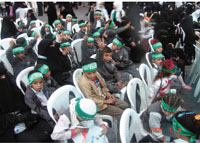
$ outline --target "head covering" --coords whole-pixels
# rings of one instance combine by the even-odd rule
[[[91,63],[90,63],[86,65],[83,65],[82,68],[83,72],[89,72],[97,70],[97,63],[95,62]]]
[[[40,78],[44,79],[43,78],[43,77],[42,73],[38,72],[36,72],[32,73],[30,76],[29,74],[28,81],[29,85],[30,85],[36,80]]]
[[[152,46],[154,50],[160,47],[162,47],[162,43],[161,42],[157,42],[152,45]]]
[[[72,18],[73,23],[74,22],[77,22],[77,18]]]
[[[84,26],[86,26],[86,22],[84,21],[80,21],[82,22],[79,22],[78,26],[79,24],[79,27]]]
[[[121,42],[116,38],[111,42],[114,44],[120,47],[122,47],[123,46]]]
[[[108,29],[112,28],[115,23],[113,22],[115,21],[111,21],[109,26],[106,28]]]
[[[169,112],[171,113],[176,111],[177,110],[179,106],[175,107],[171,107],[165,103],[163,99],[161,101],[162,109],[163,107],[164,111]]]
[[[94,38],[90,37],[89,36],[87,42],[89,43],[90,42],[94,42]]]
[[[96,10],[94,13],[94,15],[98,15],[96,14],[102,15],[102,14],[101,10]]]
[[[31,25],[36,24],[36,22],[35,21],[31,21],[30,24]]]
[[[173,60],[169,59],[170,60],[164,60],[166,61],[162,62],[162,67],[158,72],[164,71],[170,73],[174,73],[176,71],[177,67],[174,63]]]
[[[71,14],[67,14],[66,17],[67,19],[67,17],[71,17],[72,19],[72,15]]]
[[[157,54],[153,54],[151,55],[152,59],[162,59],[164,57],[162,53],[155,53]]]
[[[43,74],[45,74],[49,71],[49,67],[45,64],[44,64],[37,70]]]
[[[100,37],[100,32],[95,32],[91,35],[94,37]]]
[[[69,47],[70,46],[70,42],[65,42],[59,45],[61,46],[59,48],[65,47]]]
[[[71,32],[67,30],[63,32],[63,35],[67,35],[66,34],[70,35],[71,33]]]
[[[59,20],[55,20],[53,23],[54,27],[55,26],[60,23],[62,22]]]
[[[85,98],[78,98],[76,99],[77,103],[75,105],[75,111],[79,117],[83,119],[84,120],[92,120],[95,116],[97,112],[97,106],[93,100]]]
[[[24,52],[24,47],[20,46],[21,47],[16,47],[12,49],[12,52],[14,55],[21,52]]]

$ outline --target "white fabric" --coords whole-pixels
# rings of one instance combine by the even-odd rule
[[[189,143],[189,142],[179,138],[180,139],[173,140],[173,142],[178,143]]]
[[[162,115],[156,112],[151,112],[149,116],[149,126],[151,131],[152,129],[152,134],[158,138],[161,138],[165,135],[162,134],[162,130],[160,122],[161,122],[161,118],[163,118],[160,116]]]
[[[98,6],[103,2],[101,1],[97,1],[96,4],[95,10],[101,10],[102,13],[102,17],[101,18],[106,20],[104,21],[108,21],[109,20],[109,16],[107,11],[104,6],[101,8]]]
[[[142,39],[147,39],[151,38],[154,33],[154,27],[147,27],[143,33],[142,35]]]
[[[125,16],[125,11],[121,8],[123,8],[123,4],[122,1],[114,1],[113,5],[117,8],[113,10],[112,9],[111,16],[112,16],[115,10],[116,12],[116,18],[115,16],[116,20],[116,21],[121,22],[122,21],[121,18]]]
[[[72,22],[68,22],[67,25],[67,30],[71,32],[72,28]]]
[[[101,27],[101,21],[99,20],[97,20],[96,28]]]
[[[96,109],[97,107],[95,103],[93,103],[95,102],[90,99],[84,98],[80,100],[80,106],[81,110],[87,114],[92,115],[96,114],[97,110]]]
[[[41,102],[41,103],[43,106],[47,106],[47,101],[48,101],[42,90],[39,92],[35,90],[32,88],[31,88],[35,93],[37,97],[38,97]]]

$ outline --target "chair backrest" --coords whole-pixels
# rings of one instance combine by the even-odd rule
[[[63,86],[59,88],[55,91],[52,94],[48,100],[47,105],[47,109],[50,116],[54,121],[55,122],[57,121],[54,119],[53,112],[53,107],[56,110],[59,115],[61,115],[67,112],[65,111],[69,108],[70,100],[69,98],[70,92],[73,92],[76,98],[80,97],[80,95],[76,88],[74,86],[70,85],[66,85],[64,86]]]
[[[131,108],[135,110],[135,112],[137,108],[136,107],[136,100],[137,88],[137,84],[139,87],[139,94],[141,103],[139,108],[139,112],[140,112],[145,109],[146,109],[148,105],[147,102],[146,95],[145,86],[143,82],[138,78],[134,78],[130,80],[127,86],[127,95],[129,100],[131,104]]]
[[[96,54],[92,54],[94,55],[90,56],[90,58],[96,59]]]
[[[114,44],[111,43],[106,46],[112,49],[112,45]]]
[[[8,50],[10,46],[10,41],[12,40],[16,41],[15,40],[14,38],[7,38],[0,40],[0,47],[4,48],[1,50]]]
[[[139,67],[139,71],[140,77],[141,77],[143,82],[144,82],[144,84],[148,86],[152,85],[152,79],[151,72],[149,68],[146,64],[142,63]]]
[[[17,75],[16,82],[17,86],[25,96],[25,91],[23,89],[21,85],[21,81],[27,88],[28,84],[28,76],[29,72],[33,70],[34,69],[33,65],[32,67],[29,67],[23,70]]]
[[[74,34],[80,31],[79,25],[78,24],[74,24],[72,27],[72,33]]]
[[[19,35],[18,34],[17,39],[21,37],[28,38],[28,37],[27,33],[23,33]]]
[[[153,52],[154,52],[154,50],[151,43],[151,40],[153,40],[153,38],[150,38],[148,41],[150,47],[150,51]]]
[[[0,63],[2,61],[3,62],[6,69],[13,75],[14,75],[13,67],[11,65],[7,58],[6,54],[6,50],[0,50]]]
[[[78,39],[74,40],[71,44],[71,46],[75,53],[78,63],[80,64],[82,60],[82,51],[81,46],[83,39]]]
[[[2,24],[3,18],[0,18],[0,40],[1,38],[1,34]]]
[[[125,110],[122,115],[120,121],[120,134],[121,142],[124,143],[130,143],[133,136],[135,133],[136,141],[137,142],[139,142],[144,136],[148,135],[148,131],[147,133],[143,128],[142,121],[141,123],[140,115],[135,112],[135,110],[129,108]]]
[[[19,18],[14,21],[16,22],[14,22],[17,27],[18,27],[18,22],[22,20],[25,25],[27,25],[27,21],[28,22],[26,18]]]
[[[150,54],[150,52],[147,52],[145,56],[147,63],[151,72],[151,76],[153,77],[154,76],[153,69],[152,65],[149,58]],[[152,79],[153,79],[153,78],[152,77]]]
[[[83,72],[81,68],[79,68],[75,70],[73,74],[73,82],[75,86],[79,92],[82,96],[84,99],[84,96],[79,87],[78,83],[82,75],[82,71]]]
[[[42,21],[38,19],[34,21],[36,22],[36,26],[37,28],[38,26],[38,28],[42,26],[43,26],[43,21]]]

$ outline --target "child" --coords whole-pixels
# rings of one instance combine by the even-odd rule
[[[34,111],[43,119],[47,121],[53,128],[54,124],[54,123],[49,114],[47,110],[47,102],[50,96],[50,95],[47,88],[43,83],[44,83],[42,73],[32,70],[28,75],[28,84],[29,84],[26,90],[25,97],[25,103]]]
[[[127,73],[120,73],[117,69],[113,63],[112,56],[112,50],[110,48],[106,47],[105,48],[103,51],[104,52],[103,59],[99,59],[99,60],[103,60],[103,63],[100,67],[99,65],[98,71],[105,80],[106,82],[106,84],[111,94],[112,93],[120,93],[120,89],[122,89],[128,83],[129,79],[129,74]]]
[[[51,72],[49,68],[46,64],[38,64],[35,68],[35,70],[41,72],[43,76],[44,80],[44,84],[45,84],[47,88],[48,86],[48,92],[50,96],[54,91],[60,87],[56,81],[51,77]]]
[[[72,30],[73,23],[72,22],[72,15],[71,14],[67,14],[66,16],[65,29],[71,32]]]
[[[77,17],[73,16],[72,18],[72,22],[73,26],[75,24],[77,24]]]
[[[152,45],[153,48],[155,52],[157,52],[162,53],[163,51],[163,47],[161,42],[160,42],[156,39],[155,39],[151,41]]]
[[[111,12],[111,18],[114,22],[115,20],[115,24],[116,22],[117,24],[122,22],[122,17],[126,16],[125,15],[125,11],[123,9],[123,3],[120,1],[115,1],[113,4],[113,10]]]
[[[90,58],[82,62],[82,66],[83,74],[79,81],[79,85],[80,89],[85,97],[91,99],[97,104],[98,108],[98,113],[110,115],[114,117],[118,120],[119,120],[123,112],[127,107],[128,109],[128,104],[125,102],[121,100],[116,98],[111,94],[110,94],[109,90],[108,90],[104,80],[101,76],[97,71],[97,64],[95,60]]]
[[[51,138],[54,140],[66,140],[75,138],[78,134],[85,132],[85,131],[88,132],[88,128],[91,129],[90,127],[94,126],[94,125],[98,126],[102,128],[102,133],[100,134],[105,135],[107,132],[107,128],[101,118],[99,118],[96,116],[97,112],[97,105],[90,99],[82,98],[76,98],[71,100],[71,105],[70,103],[69,108],[66,112],[66,114],[58,115],[57,119],[58,121],[54,128],[53,133],[52,131]],[[90,126],[89,124],[87,126],[87,123],[90,123],[91,122]],[[97,134],[99,133],[95,133],[93,134]],[[83,141],[78,141],[81,142]]]
[[[17,46],[19,45],[14,46],[14,41],[11,41],[10,44],[10,48],[6,51],[6,55],[8,60],[12,66],[14,71],[14,77],[18,77],[17,76],[22,70],[26,68],[34,65],[35,63],[35,59],[34,59],[30,56],[25,56],[25,51],[26,49],[22,46]]]
[[[178,112],[173,118],[173,126],[174,132],[176,136],[179,139],[174,140],[175,143],[192,143],[199,142],[200,136],[200,115],[193,112],[187,111],[181,111],[183,112]]]
[[[36,28],[36,22],[35,21],[31,21],[30,24],[29,28],[27,29],[30,30],[34,28]]]
[[[95,9],[98,9],[102,11],[102,14],[101,19],[105,20],[103,21],[108,21],[109,20],[109,16],[107,11],[104,5],[104,2],[100,1],[98,1],[97,0]]]
[[[177,110],[181,103],[181,98],[178,96],[174,94],[167,94],[163,96],[161,101],[158,101],[152,104],[144,111],[140,117],[142,121],[144,129],[149,132],[153,134],[160,142],[164,142],[166,136],[163,135],[162,128],[162,124],[166,118],[171,117],[176,110]]]
[[[97,50],[96,46],[94,44],[94,38],[90,37],[84,36],[84,39],[81,44],[82,59],[83,62],[85,59],[91,58],[90,57],[94,54],[96,54],[96,50]]]
[[[71,35],[71,32],[66,30],[66,31],[63,32],[62,42],[70,42],[71,43],[73,39],[72,39],[70,35]]]
[[[87,26],[85,21],[84,20],[80,20],[78,23],[80,30],[79,32],[74,35],[72,39],[74,39],[74,40],[83,38],[87,30]]]
[[[51,30],[51,26],[48,24],[44,24],[41,29],[40,34],[41,32],[41,37],[43,38],[50,33],[54,32],[52,31]]]
[[[64,26],[63,28],[62,24],[60,20],[56,20],[53,22],[54,30],[52,31],[56,32],[60,30],[64,30]]]

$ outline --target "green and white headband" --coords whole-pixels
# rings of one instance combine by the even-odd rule
[[[95,37],[99,37],[100,36],[100,32],[94,32],[92,36]]]
[[[37,70],[43,74],[45,74],[49,71],[49,67],[45,64],[44,64]]]
[[[152,46],[154,50],[160,47],[162,47],[162,43],[160,42],[158,42],[152,45]]]
[[[94,62],[83,66],[82,67],[83,72],[89,72],[97,70],[97,64],[98,63]]]
[[[77,18],[72,18],[73,23],[74,22],[77,22]]]
[[[178,108],[179,107],[171,107],[165,103],[163,99],[161,101],[162,109],[163,107],[164,111],[169,112],[171,113],[176,111]]]
[[[115,23],[113,22],[115,21],[111,21],[109,26],[106,28],[108,29],[112,28]]]
[[[17,47],[13,49],[12,48],[12,53],[15,54],[22,52],[24,52],[24,47]]]
[[[70,36],[71,32],[66,30],[66,31],[63,32],[63,35],[69,34]]]
[[[67,42],[60,44],[60,47],[59,48],[65,47],[69,47],[70,45],[70,43],[68,42]]]
[[[59,20],[55,20],[53,24],[55,26],[60,23],[62,22]]]
[[[84,26],[86,26],[86,22],[82,22],[84,23],[80,23],[79,26],[79,27]]]
[[[67,19],[67,17],[71,17],[72,19],[72,15],[71,14],[67,14],[66,17]]]
[[[40,78],[44,79],[43,78],[43,77],[42,73],[38,72],[36,72],[32,74],[28,77],[28,82],[30,86],[35,80],[36,80]]]
[[[152,59],[162,59],[164,57],[163,54],[159,53],[160,54],[153,54],[151,55]]]
[[[35,21],[31,21],[30,24],[31,25],[36,24],[36,22]]]
[[[121,42],[116,38],[111,42],[114,44],[120,47],[122,47],[123,46]]]
[[[87,42],[89,43],[90,42],[94,42],[94,38],[90,37],[89,36]]]
[[[101,11],[98,10],[94,12],[94,15],[98,15],[96,14],[102,15]]]

